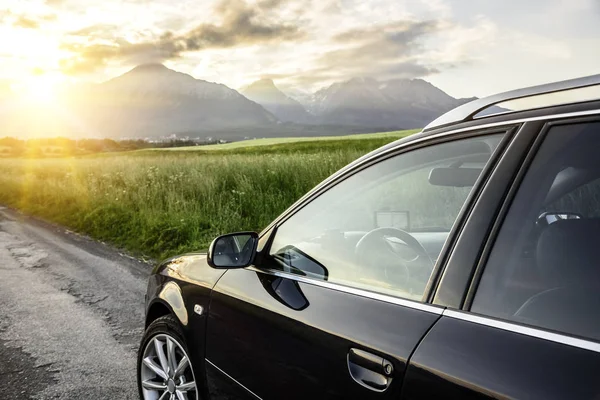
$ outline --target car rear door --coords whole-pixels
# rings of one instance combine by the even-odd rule
[[[432,187],[428,177],[433,169],[440,166],[440,177],[445,171],[475,178],[472,173],[474,167],[481,168],[477,187],[484,181],[509,141],[508,128],[497,128],[492,131],[417,141],[414,145],[384,154],[336,181],[278,222],[274,228],[262,237],[256,265],[250,268],[227,271],[214,288],[210,305],[206,346],[206,365],[208,388],[212,398],[306,399],[311,398],[356,399],[399,399],[409,357],[418,343],[439,318],[444,308],[422,301],[431,282],[432,262],[445,259],[445,249],[451,247],[452,240],[478,191],[467,188]],[[390,258],[388,247],[405,251],[411,236],[422,243],[421,253],[400,262]],[[395,223],[401,224],[410,234],[398,238],[393,235]],[[363,258],[356,248],[368,253],[367,264],[360,264],[355,258]],[[448,171],[444,168],[459,168],[469,165],[470,171]],[[381,235],[381,247],[371,238]]]
[[[402,394],[402,399],[464,398],[591,399],[600,397],[600,319],[598,312],[600,301],[600,173],[597,151],[600,146],[600,122],[596,116],[545,123],[531,122],[525,125],[523,137],[537,137],[521,168],[511,171],[518,159],[501,162],[468,219],[433,297],[433,303],[446,307],[442,316],[420,343],[410,361]],[[508,191],[498,190],[497,182],[516,176]],[[473,250],[473,238],[484,245]],[[557,218],[541,218],[546,213],[553,213]]]

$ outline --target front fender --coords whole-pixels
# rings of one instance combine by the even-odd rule
[[[187,327],[189,322],[188,313],[186,309],[181,289],[177,283],[173,281],[168,281],[162,288],[158,294],[155,301],[162,301],[178,319],[182,326]]]
[[[218,270],[210,267],[206,261],[206,255],[195,253],[169,258],[156,266],[149,280],[146,301],[146,327],[154,318],[168,313],[173,314],[184,328],[188,327],[190,320],[190,314],[196,304],[201,305],[204,310],[208,311],[211,291],[226,270]]]

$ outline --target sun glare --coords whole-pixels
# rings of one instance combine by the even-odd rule
[[[59,77],[47,74],[43,74],[39,75],[31,76],[11,86],[12,90],[21,97],[23,101],[39,104],[50,104],[57,100],[57,87],[60,82],[60,78]]]

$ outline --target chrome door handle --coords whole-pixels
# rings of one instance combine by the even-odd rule
[[[374,391],[381,392],[385,391],[390,385],[392,381],[394,370],[393,364],[389,361],[383,358],[365,351],[353,348],[349,351],[347,359],[349,372],[354,380],[362,386]]]

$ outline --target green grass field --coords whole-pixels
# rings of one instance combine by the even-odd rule
[[[298,144],[303,142],[318,145],[323,145],[326,141],[337,142],[338,147],[340,141],[355,140],[363,141],[368,140],[380,139],[392,141],[406,136],[413,133],[419,132],[419,130],[408,130],[404,131],[397,131],[378,133],[358,134],[343,136],[304,137],[274,138],[266,138],[240,141],[231,143],[192,147],[154,149],[150,151],[206,151],[242,149],[247,149],[254,148],[258,146],[277,146],[289,144]],[[257,151],[262,149],[253,149]]]
[[[416,131],[404,131],[384,134],[358,135],[338,138],[258,140],[220,145],[164,150],[148,150],[74,158],[44,159],[9,158],[0,160],[0,203],[63,225],[76,231],[127,249],[134,254],[160,258],[187,251],[205,249],[213,238],[219,234],[241,230],[260,230],[301,196],[332,173],[369,151]]]

